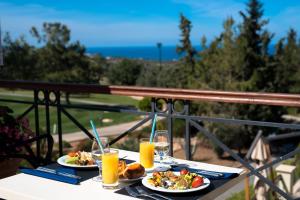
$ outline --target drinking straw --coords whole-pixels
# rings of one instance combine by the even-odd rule
[[[104,150],[103,145],[99,137],[99,135],[94,124],[93,120],[90,120],[90,123],[92,127],[94,135],[96,139],[102,153],[103,154],[104,154]]]
[[[152,125],[152,129],[150,137],[150,143],[152,143],[153,142],[154,134],[156,123],[157,114],[155,113]]]

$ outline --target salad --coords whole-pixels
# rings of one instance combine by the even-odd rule
[[[161,187],[166,189],[175,190],[184,190],[189,189],[196,188],[202,185],[203,185],[204,181],[202,176],[198,175],[199,174],[189,172],[187,169],[182,169],[179,175],[177,175],[173,172],[172,171],[160,172],[154,172],[152,176],[153,177],[148,178],[147,182],[151,185],[155,187]]]
[[[89,165],[95,165],[95,161],[92,157],[92,154],[88,152],[80,151],[76,151],[78,152],[72,152],[68,153],[67,157],[65,161],[67,164],[71,164],[84,166]]]

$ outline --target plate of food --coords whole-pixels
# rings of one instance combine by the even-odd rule
[[[184,193],[197,191],[202,190],[206,188],[210,185],[210,181],[206,178],[195,173],[192,173],[185,169],[184,169],[179,172],[168,171],[164,172],[153,172],[152,174],[148,174],[147,176],[142,179],[142,184],[146,187],[152,190],[161,191],[159,192],[176,193]]]
[[[71,152],[67,154],[69,155],[65,155],[57,159],[57,161],[60,165],[68,167],[81,168],[93,168],[97,167],[95,160],[92,158],[92,154],[90,152],[78,151],[76,152]]]
[[[132,182],[137,181],[142,179],[146,176],[145,169],[142,165],[138,163],[134,163],[130,164],[127,165],[125,161],[121,160],[119,162],[119,167],[118,171],[119,175],[119,181],[122,182]]]

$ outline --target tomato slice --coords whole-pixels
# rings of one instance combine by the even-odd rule
[[[188,172],[188,170],[186,169],[181,169],[180,174],[181,175],[186,175]]]
[[[203,177],[199,176],[196,176],[193,180],[192,184],[192,188],[196,188],[202,185],[204,181],[203,182]]]

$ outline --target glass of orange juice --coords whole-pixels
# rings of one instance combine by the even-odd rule
[[[113,189],[117,188],[119,183],[118,168],[119,158],[118,154],[118,150],[112,149],[111,149],[103,154],[102,155],[102,184],[103,188],[108,189]]]
[[[149,140],[149,138],[142,138],[140,141],[140,164],[146,168],[152,168],[154,165],[154,143],[150,143]]]

